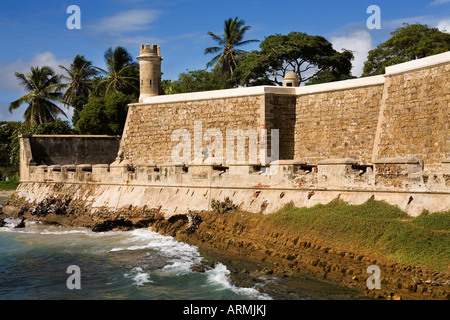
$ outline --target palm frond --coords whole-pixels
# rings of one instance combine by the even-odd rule
[[[222,45],[226,45],[226,41],[221,38],[213,33],[211,32],[207,32],[208,36],[209,35],[220,44]]]
[[[238,46],[247,45],[245,44],[260,42],[259,40],[254,40],[255,39],[251,40],[247,40],[236,43],[235,46]]]
[[[31,91],[34,89],[33,85],[29,80],[23,73],[15,72],[15,76],[19,79],[19,84],[27,91]]]
[[[13,110],[15,110],[20,107],[21,104],[25,103],[29,103],[30,99],[31,100],[33,93],[32,93],[25,95],[14,101],[10,103],[8,109],[11,114]]]
[[[224,48],[220,47],[208,47],[210,48],[206,48],[204,54],[216,53],[222,50]]]

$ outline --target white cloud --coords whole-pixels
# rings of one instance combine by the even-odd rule
[[[10,63],[0,63],[0,74],[4,75],[0,79],[0,92],[12,92],[10,91],[22,92],[22,89],[19,84],[15,76],[15,72],[26,73],[30,72],[31,67],[38,66],[40,67],[45,66],[49,66],[57,73],[61,72],[59,65],[69,66],[71,62],[66,59],[59,59],[51,52],[42,52],[44,53],[39,53],[31,57],[29,61],[24,61],[20,58]]]
[[[31,61],[30,59],[29,67],[34,66],[39,66],[41,67],[45,65],[50,67],[57,73],[58,73],[62,70],[58,67],[61,65],[68,67],[73,62],[68,59],[58,59],[52,52],[46,51],[48,52],[39,53],[32,57]]]
[[[96,32],[103,34],[116,35],[122,35],[128,32],[132,32],[144,30],[150,27],[150,24],[158,19],[161,14],[160,10],[127,10],[119,13],[113,16],[102,18],[104,19],[99,20],[97,24],[91,26],[90,28]]]
[[[447,20],[443,20],[439,21],[436,27],[441,31],[443,32],[450,33],[450,19],[445,19]]]
[[[432,2],[431,5],[439,5],[447,3],[450,3],[450,0],[436,0]]]
[[[365,30],[357,30],[347,35],[341,36],[335,36],[330,38],[330,42],[332,43],[334,48],[339,51],[343,49],[351,50],[353,52],[354,56],[352,72],[352,75],[358,77],[362,75],[363,71],[364,63],[367,58],[368,52],[374,48],[372,38],[369,32]]]

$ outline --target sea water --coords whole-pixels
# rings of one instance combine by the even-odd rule
[[[114,231],[99,233],[80,227],[63,227],[27,220],[26,227],[21,229],[15,228],[21,220],[15,219],[5,219],[6,225],[0,229],[0,300],[265,300],[280,299],[263,292],[274,292],[269,290],[262,290],[269,284],[277,284],[278,278],[263,279],[249,287],[239,287],[232,283],[229,278],[230,272],[224,264],[218,263],[211,265],[204,260],[197,247],[180,242],[169,236],[162,236],[149,228],[130,231]],[[312,279],[304,279],[296,290],[295,299],[355,299],[355,293],[330,283]]]
[[[161,235],[149,229],[139,229],[132,231],[114,231],[103,233],[95,233],[85,228],[72,228],[44,225],[38,222],[27,221],[25,229],[15,229],[18,220],[6,219],[7,225],[0,229],[0,299],[18,300],[33,299],[58,300],[65,299],[101,299],[198,300],[229,300],[272,299],[268,295],[260,293],[256,288],[241,288],[234,285],[228,279],[229,270],[219,262],[204,272],[193,272],[191,267],[202,264],[203,259],[196,247],[175,240],[171,237]],[[68,280],[72,275],[69,266],[77,266],[79,270],[80,289],[69,289]]]

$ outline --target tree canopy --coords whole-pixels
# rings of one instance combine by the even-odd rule
[[[350,78],[352,65],[353,55],[351,51],[347,50],[339,52],[334,49],[331,43],[321,36],[314,36],[298,32],[292,32],[287,35],[283,35],[279,34],[266,37],[260,44],[260,50],[255,50],[246,55],[239,58],[238,66],[234,75],[241,85],[282,85],[284,76],[289,72],[295,72],[302,84],[316,77],[320,76],[328,81],[336,81]],[[323,77],[325,73],[328,77]]]
[[[369,52],[367,61],[364,66],[363,76],[368,76],[381,74],[385,74],[385,68],[389,66],[429,56],[445,52],[450,50],[450,34],[442,32],[436,28],[432,28],[426,25],[416,24],[404,24],[404,26],[397,29],[391,33],[391,38],[379,45],[374,49]]]
[[[91,97],[80,113],[79,119],[74,128],[81,134],[98,134],[121,135],[125,124],[129,102],[130,103],[136,102],[135,96],[127,95],[121,92],[116,92],[104,96],[96,97]]]
[[[23,125],[23,123],[18,121],[11,121],[7,122],[5,121],[0,121],[0,166],[8,166],[12,164],[10,157],[11,153],[11,143],[14,137],[14,136]]]
[[[226,89],[234,87],[234,83],[230,80],[228,75],[221,72],[221,70],[214,70],[211,72],[204,70],[194,70],[179,74],[178,80],[174,81],[167,80],[163,81],[162,85],[164,94],[172,94],[194,92],[214,90]]]

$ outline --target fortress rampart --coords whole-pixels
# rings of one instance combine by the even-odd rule
[[[166,217],[192,210],[207,210],[211,208],[211,201],[229,198],[243,209],[252,212],[274,212],[290,201],[300,207],[326,203],[338,197],[353,204],[359,204],[371,197],[396,205],[412,215],[419,215],[424,209],[431,212],[450,210],[450,107],[450,52],[386,68],[385,75],[303,87],[276,87],[266,86],[172,95],[158,95],[144,87],[139,103],[131,104],[120,144],[106,148],[108,156],[84,163],[52,163],[44,161],[38,164],[30,158],[34,151],[33,136],[22,136],[21,141],[21,182],[16,195],[30,203],[38,203],[49,196],[66,197],[83,202],[88,212],[118,212],[127,207],[135,211],[156,210]],[[152,57],[161,62],[159,47],[153,47]],[[277,143],[279,147],[277,156],[268,155]],[[150,77],[159,79],[155,72]],[[116,158],[111,163],[106,158]]]

